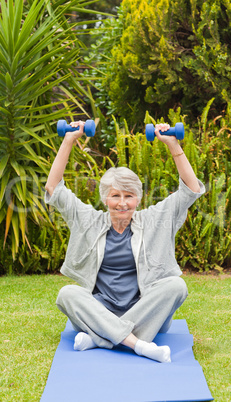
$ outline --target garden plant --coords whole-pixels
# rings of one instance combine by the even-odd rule
[[[35,272],[42,270],[39,266],[41,256],[48,259],[47,264],[48,269],[56,267],[56,262],[63,253],[64,242],[59,226],[55,227],[55,220],[51,221],[43,203],[43,188],[50,166],[50,156],[56,146],[53,140],[56,135],[55,122],[64,115],[73,117],[73,108],[78,108],[78,113],[87,117],[88,113],[84,108],[83,96],[88,96],[85,90],[80,84],[80,77],[77,69],[80,49],[82,45],[77,36],[77,29],[78,25],[67,21],[66,14],[72,10],[78,9],[78,1],[70,1],[49,2],[37,1],[10,0],[1,2],[0,31],[0,163],[0,223],[2,228],[0,238],[0,273],[20,272],[24,273],[29,272],[32,265]],[[50,229],[56,232],[57,242],[52,242],[53,235],[47,235]],[[53,258],[47,258],[46,245],[49,249]],[[79,0],[79,10],[84,9],[84,4]]]
[[[86,60],[91,65],[95,66],[97,104],[109,114],[113,114],[126,119],[130,128],[136,125],[141,126],[147,109],[156,119],[162,116],[166,118],[169,108],[176,108],[180,106],[183,114],[187,114],[190,121],[194,123],[207,104],[214,96],[213,114],[215,118],[223,110],[231,96],[230,87],[231,72],[230,67],[231,50],[229,45],[231,38],[231,3],[227,0],[181,0],[177,1],[169,0],[123,0],[118,10],[118,17],[113,19],[106,19],[99,29],[92,32],[96,39]]]
[[[89,54],[89,62],[98,51],[100,63],[100,49],[105,45],[104,63],[97,69],[106,78],[96,77],[95,69],[80,73],[82,44],[78,39],[78,25],[83,26],[84,21],[75,21],[72,17],[78,8],[76,2],[54,2],[50,3],[8,0],[1,5],[0,66],[0,143],[0,222],[2,229],[0,237],[0,273],[33,273],[57,271],[62,264],[68,240],[68,230],[56,212],[43,206],[44,184],[61,140],[57,138],[56,121],[60,118],[76,119],[94,117],[97,123],[97,131],[94,139],[80,140],[72,153],[65,178],[68,185],[86,202],[101,208],[98,191],[99,179],[107,168],[114,165],[126,165],[135,170],[143,181],[146,206],[175,189],[178,181],[174,165],[163,146],[155,143],[151,144],[146,141],[143,134],[145,123],[168,120],[173,126],[178,120],[185,123],[186,135],[182,145],[195,171],[206,185],[207,193],[191,210],[183,230],[178,235],[177,256],[181,264],[198,270],[221,269],[230,266],[230,130],[231,106],[227,96],[224,104],[220,97],[227,93],[225,73],[223,86],[219,96],[207,81],[203,81],[203,85],[208,85],[209,96],[214,95],[201,110],[201,114],[194,120],[184,112],[184,103],[178,109],[174,100],[175,107],[167,110],[168,102],[161,104],[161,114],[156,118],[156,114],[144,109],[142,123],[124,108],[125,120],[104,92],[105,79],[116,82],[114,72],[110,70],[112,56],[120,43],[127,44],[123,39],[128,26],[132,25],[138,16],[128,0],[122,2],[117,18],[105,19],[104,27],[111,27],[106,35],[104,28],[95,29],[97,36],[102,31],[102,38]],[[205,21],[206,10],[211,18],[205,2],[199,14],[197,2],[191,3],[191,9],[187,11],[183,1],[177,5],[191,15],[188,24],[194,17],[199,30],[199,21]],[[163,4],[156,0],[147,5],[143,0],[139,6],[141,21],[150,7],[154,7],[157,13],[162,10]],[[133,88],[138,104],[143,108],[148,106],[140,97],[134,76],[129,85],[120,83],[122,88]],[[229,14],[229,7],[216,2],[216,11],[224,17]],[[195,91],[184,83],[185,92],[198,96],[198,83]],[[122,90],[124,98],[130,111],[134,109],[131,100],[126,99],[126,91]],[[225,108],[218,114],[214,115],[218,101]],[[95,99],[95,80],[102,97]],[[168,12],[159,24],[169,24]],[[215,33],[224,28],[218,18]],[[201,59],[194,56],[194,63],[200,63]],[[84,10],[84,3],[80,1],[79,6]],[[225,43],[225,32],[220,36]],[[87,83],[86,73],[92,80]],[[121,65],[112,63],[119,70]],[[165,3],[168,11],[170,3]],[[140,32],[140,40],[145,37]],[[154,29],[151,23],[149,32]],[[130,55],[129,51],[120,54]],[[135,13],[134,21],[130,16]],[[187,52],[185,58],[190,59]],[[210,46],[216,46],[210,41]],[[107,102],[109,109],[105,108]]]

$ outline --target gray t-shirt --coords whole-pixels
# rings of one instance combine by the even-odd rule
[[[134,305],[139,300],[139,290],[137,280],[137,275],[136,266],[131,246],[131,239],[132,235],[131,226],[129,224],[122,234],[118,233],[112,226],[107,234],[104,258],[101,265],[97,278],[96,285],[93,292],[94,297],[107,307],[113,313],[126,311]]]

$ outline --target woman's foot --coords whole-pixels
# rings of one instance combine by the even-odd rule
[[[134,350],[138,355],[146,357],[150,359],[158,361],[162,363],[167,363],[171,362],[170,354],[171,352],[169,347],[167,346],[158,346],[154,343],[153,342],[149,343],[141,340],[137,340]]]
[[[82,332],[80,332],[76,335],[74,345],[74,350],[82,351],[90,349],[96,348],[97,346],[92,339],[89,334]]]

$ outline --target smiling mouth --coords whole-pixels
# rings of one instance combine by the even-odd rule
[[[116,209],[117,212],[127,212],[128,210],[129,209],[124,210],[120,209]]]

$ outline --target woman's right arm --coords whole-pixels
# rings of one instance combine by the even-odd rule
[[[78,138],[80,138],[83,134],[84,126],[84,122],[79,121],[70,124],[74,127],[79,127],[78,131],[71,132],[67,132],[60,147],[55,159],[52,165],[45,187],[46,191],[47,191],[51,197],[57,185],[61,180],[63,176],[66,166],[68,162],[69,156],[72,149],[73,145],[75,145]]]

